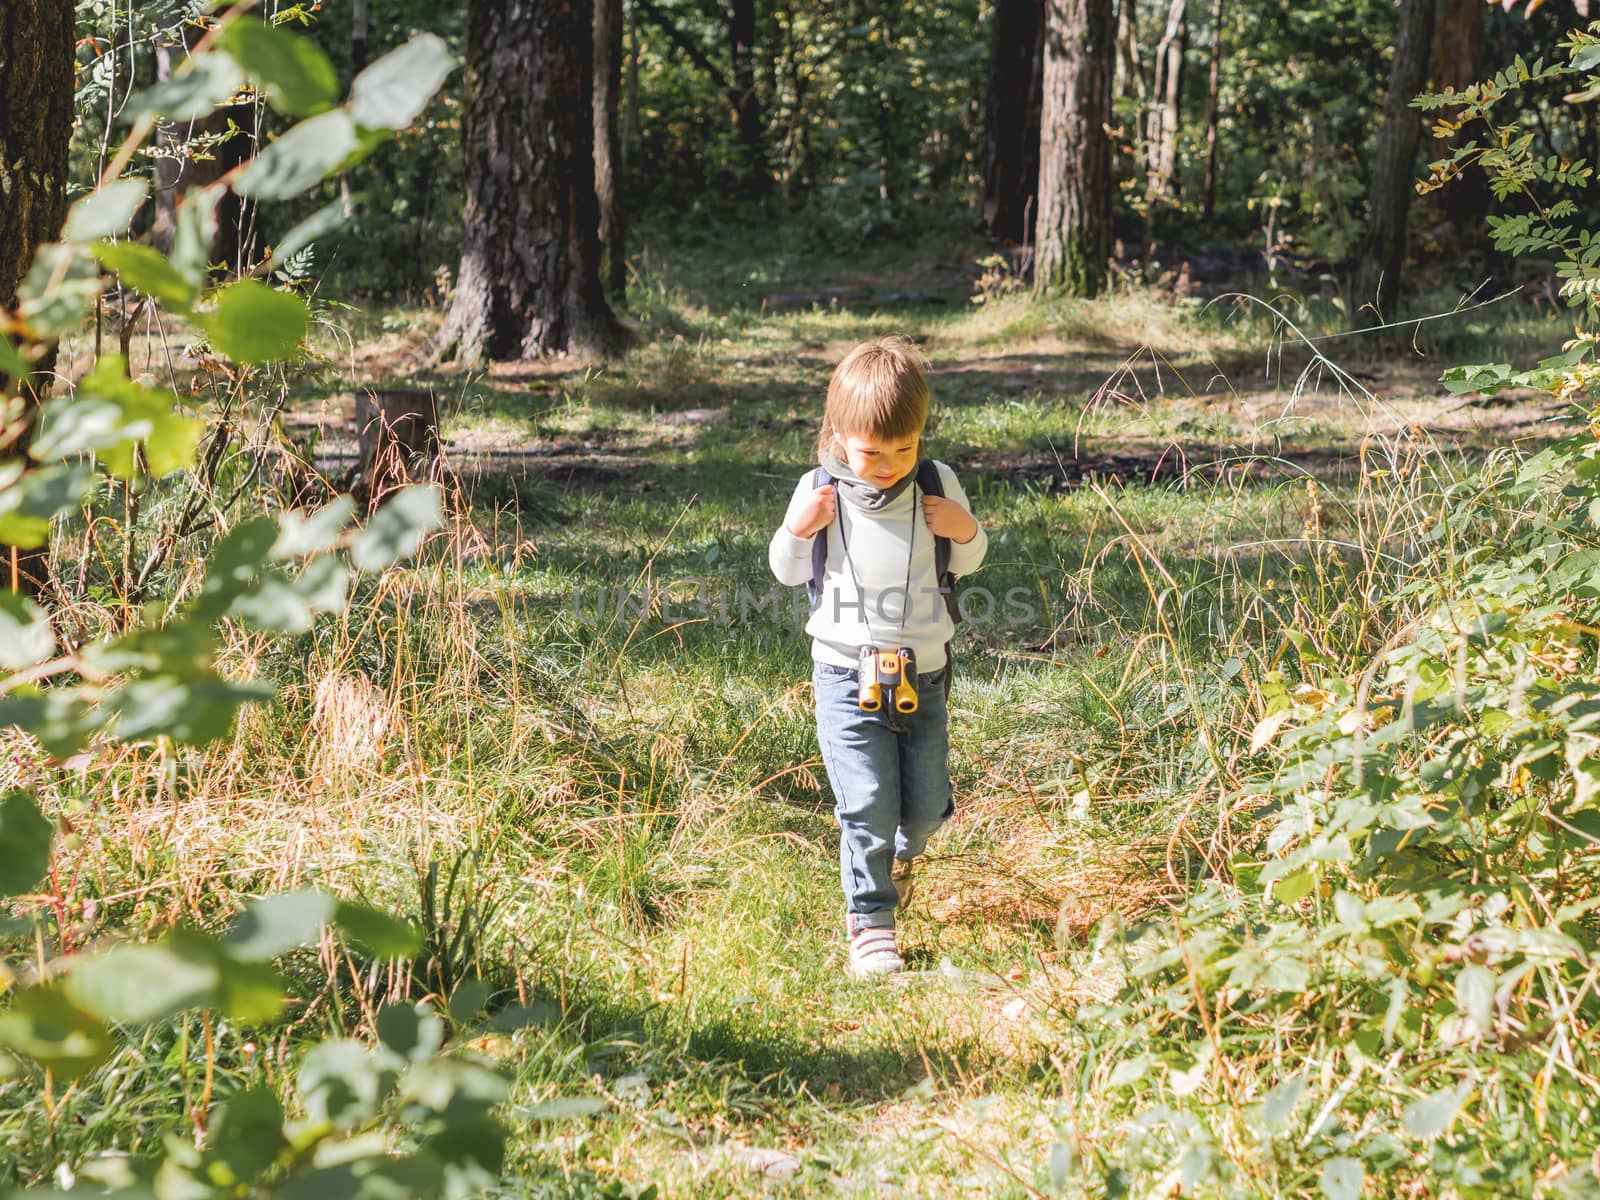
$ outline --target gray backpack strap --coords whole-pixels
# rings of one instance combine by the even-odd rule
[[[807,585],[808,599],[813,611],[819,605],[827,555],[828,532],[825,527],[814,535],[812,550],[812,576]],[[834,483],[833,477],[823,468],[818,466],[812,474],[812,488],[816,489]]]
[[[936,580],[945,600],[945,604],[953,623],[960,624],[962,620],[956,598],[953,577],[950,573],[951,541],[948,537],[936,536],[934,540]],[[919,463],[917,471],[917,485],[924,494],[943,498],[944,494],[942,479],[934,460],[924,459]]]

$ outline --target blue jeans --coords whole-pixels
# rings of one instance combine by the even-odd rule
[[[908,715],[895,714],[887,704],[877,713],[859,709],[857,671],[815,662],[813,676],[819,744],[836,805],[840,830],[841,881],[848,907],[860,926],[893,928],[897,897],[890,876],[892,858],[911,859],[922,853],[930,836],[954,813],[953,795],[948,766],[948,723],[944,687],[945,669],[918,675],[919,710]]]

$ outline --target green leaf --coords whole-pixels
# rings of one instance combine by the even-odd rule
[[[283,1134],[284,1113],[280,1103],[270,1087],[260,1086],[234,1093],[224,1103],[208,1128],[208,1159],[225,1166],[232,1177],[224,1183],[251,1183],[266,1173],[289,1146]]]
[[[112,1053],[114,1044],[110,1034],[103,1024],[74,1005],[58,985],[24,989],[15,995],[8,1009],[0,1012],[0,1044],[30,1057],[63,1080],[70,1080],[103,1063]]]
[[[37,603],[25,596],[7,590],[0,592],[0,669],[23,670],[44,661],[55,651],[55,641],[48,615]]]
[[[1455,981],[1455,997],[1458,1008],[1484,1033],[1492,1029],[1494,997],[1497,983],[1496,974],[1486,966],[1470,965],[1461,970]]]
[[[118,243],[100,243],[91,248],[103,268],[118,274],[125,285],[144,293],[174,312],[187,314],[196,298],[197,288],[162,255],[150,247],[124,240]]]
[[[326,1121],[340,1128],[348,1128],[376,1115],[380,1104],[395,1087],[397,1073],[359,1042],[347,1039],[334,1039],[319,1044],[302,1056],[296,1087],[309,1118],[318,1122]]]
[[[418,1061],[434,1054],[443,1043],[444,1025],[438,1014],[425,1005],[419,1010],[418,1005],[395,1003],[380,1008],[376,1018],[376,1030],[383,1044],[402,1058],[411,1061]]]
[[[261,150],[235,181],[234,189],[239,195],[261,200],[287,199],[298,195],[320,182],[362,151],[365,144],[347,110],[337,109],[299,123]]]
[[[94,495],[99,483],[98,475],[88,463],[78,463],[29,470],[25,463],[14,461],[0,464],[0,542],[26,549],[43,545],[48,539],[51,521],[55,516],[80,507]]]
[[[39,881],[48,869],[54,826],[39,810],[33,798],[25,792],[13,791],[0,800],[0,897],[28,893]]]
[[[48,243],[39,247],[28,272],[18,290],[18,313],[32,334],[41,340],[59,336],[77,327],[90,313],[100,289],[99,269],[93,257],[83,247],[71,244]]]
[[[231,960],[222,972],[217,1002],[218,1009],[231,1019],[245,1024],[263,1024],[273,1021],[280,1015],[286,999],[286,987],[282,975],[269,963]]]
[[[1307,1090],[1304,1078],[1298,1075],[1282,1081],[1269,1090],[1259,1105],[1259,1127],[1268,1132],[1275,1132],[1285,1129]]]
[[[456,59],[442,38],[425,32],[378,59],[356,77],[351,88],[349,107],[353,119],[362,126],[395,130],[404,129],[414,121],[456,65]]]
[[[216,351],[238,363],[256,363],[288,359],[294,356],[308,329],[310,313],[304,301],[296,295],[276,290],[254,279],[242,279],[214,293],[215,311],[201,321]]]
[[[6,335],[0,333],[0,376],[7,376],[14,379],[21,378],[31,373],[31,366]]]
[[[280,533],[270,548],[270,557],[278,560],[293,559],[322,551],[333,546],[348,524],[354,512],[354,501],[348,496],[341,496],[320,509],[307,515],[298,510],[286,511],[279,516]]]
[[[202,188],[191,189],[180,204],[176,214],[173,245],[170,258],[172,266],[197,289],[205,283],[209,275],[211,247],[217,231],[216,207],[228,185],[219,183]]]
[[[274,693],[270,684],[228,681],[209,671],[184,677],[164,676],[132,681],[111,694],[101,708],[116,738],[129,742],[163,733],[182,745],[202,745],[224,737],[230,732],[235,711],[245,702],[269,700]]]
[[[63,986],[68,997],[83,1010],[101,1019],[122,1024],[143,1024],[162,1020],[187,1010],[212,1006],[221,980],[219,964],[212,955],[202,952],[189,940],[170,938],[148,945],[122,945],[84,959],[66,976]]]
[[[276,526],[270,517],[261,515],[239,523],[213,545],[207,561],[207,570],[196,605],[196,615],[211,619],[221,616],[237,598],[255,587],[260,578],[263,566],[278,536]]]
[[[410,487],[393,494],[370,520],[366,528],[353,542],[350,552],[351,560],[358,569],[366,571],[380,570],[398,560],[415,553],[426,533],[440,525],[442,518],[440,495],[436,487],[427,485]]]
[[[417,953],[422,944],[422,932],[409,923],[372,907],[348,901],[339,902],[333,921],[345,934],[379,958],[409,957]]]
[[[134,479],[140,471],[135,450],[142,445],[150,473],[156,478],[193,465],[198,444],[204,430],[203,422],[175,411],[179,399],[172,392],[145,387],[125,377],[125,360],[118,354],[106,354],[80,382],[73,398],[49,402],[44,408],[40,431],[29,453],[41,460],[94,453],[109,474],[121,479]]]
[[[557,1121],[588,1117],[604,1111],[609,1107],[609,1102],[602,1097],[592,1096],[558,1098],[533,1105],[519,1111],[518,1115],[533,1121]]]
[[[1319,1186],[1324,1196],[1331,1200],[1359,1200],[1364,1178],[1364,1167],[1360,1160],[1347,1157],[1334,1157],[1325,1162],[1319,1177]]]
[[[69,211],[62,235],[62,242],[87,243],[124,233],[148,194],[149,186],[146,180],[134,178],[117,179],[74,203]]]
[[[1440,1136],[1448,1130],[1462,1104],[1473,1089],[1471,1081],[1464,1081],[1455,1087],[1442,1089],[1413,1102],[1404,1109],[1403,1121],[1407,1130],[1416,1137],[1430,1139]]]
[[[223,940],[229,954],[238,960],[260,962],[314,942],[335,911],[336,901],[326,893],[311,888],[255,898],[232,922]]]
[[[26,731],[38,740],[47,753],[57,759],[65,758],[80,749],[100,725],[100,711],[86,703],[77,689],[54,687],[47,690],[34,686],[16,687],[0,699],[0,728],[15,727]]]
[[[1291,908],[1309,893],[1315,881],[1314,872],[1309,868],[1304,868],[1283,877],[1277,884],[1274,893],[1279,902]]]
[[[338,74],[329,59],[310,39],[265,24],[256,18],[246,17],[235,21],[223,31],[218,43],[265,93],[268,100],[280,113],[291,116],[305,116],[330,107],[339,97]]]
[[[235,95],[244,80],[244,73],[236,61],[226,53],[209,52],[192,57],[169,78],[154,85],[137,96],[129,110],[130,119],[153,113],[174,121],[198,120]]]

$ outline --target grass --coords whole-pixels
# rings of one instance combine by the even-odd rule
[[[793,259],[675,260],[650,248],[631,304],[650,340],[621,366],[437,375],[405,365],[432,317],[354,316],[335,373],[289,383],[302,417],[370,378],[438,387],[461,476],[457,526],[428,545],[416,565],[365,585],[346,614],[278,645],[236,637],[230,666],[277,682],[279,701],[246,714],[231,741],[203,752],[123,753],[105,770],[50,769],[13,738],[0,783],[42,786],[79,837],[66,895],[79,943],[186,919],[212,923],[246,894],[316,881],[414,916],[444,948],[415,973],[436,994],[481,976],[498,1000],[544,1006],[542,1024],[473,1041],[514,1075],[506,1196],[829,1194],[1028,1197],[1052,1191],[1050,1154],[1068,1125],[1091,1128],[1111,1111],[1067,1092],[1061,1013],[1114,994],[1118,974],[1090,951],[1095,924],[1180,906],[1201,872],[1217,817],[1204,790],[1206,748],[1175,715],[1202,695],[1231,694],[1235,653],[1269,662],[1291,628],[1358,645],[1382,636],[1351,584],[1383,570],[1326,547],[1349,541],[1405,555],[1373,468],[1381,450],[1433,425],[1438,462],[1529,432],[1495,409],[1446,411],[1430,384],[1442,363],[1411,353],[1366,371],[1383,408],[1311,371],[1254,317],[1240,324],[1144,290],[1092,304],[965,300],[874,308],[823,301],[766,312],[752,290],[879,291],[919,266],[889,260],[799,276]],[[830,364],[857,338],[918,332],[933,362],[934,452],[957,466],[992,539],[978,585],[1027,597],[1027,615],[962,631],[951,712],[958,817],[936,840],[903,931],[910,973],[884,986],[844,976],[836,843],[804,679],[809,647],[795,622],[763,614],[733,625],[688,600],[699,580],[718,598],[767,592],[766,541],[808,452]],[[133,1153],[196,1127],[204,1113],[186,1027],[143,1035],[112,1074],[42,1103],[26,1079],[0,1085],[0,1133],[15,1150],[0,1179],[32,1183],[112,1142]],[[356,992],[378,1000],[404,983],[362,973],[327,946],[305,953],[301,1004],[288,1030],[207,1029],[220,1088],[282,1073],[302,1033],[365,1030]],[[648,587],[680,589],[677,616],[614,605]],[[1518,317],[1507,354],[1558,332]],[[510,465],[471,462],[493,448],[528,452]],[[694,408],[720,411],[710,424],[669,420]]]

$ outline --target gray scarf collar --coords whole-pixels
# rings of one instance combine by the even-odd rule
[[[886,507],[915,482],[917,472],[915,468],[904,477],[885,490],[863,480],[841,459],[830,453],[823,453],[820,457],[820,464],[835,481],[838,492],[844,496],[854,508],[870,512],[878,512]]]

